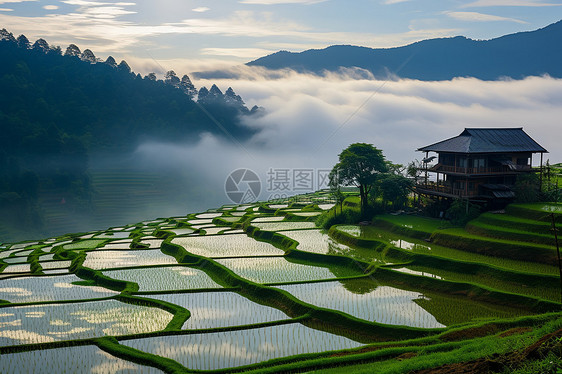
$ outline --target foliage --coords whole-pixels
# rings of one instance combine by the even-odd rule
[[[102,63],[88,48],[82,52],[78,46],[71,44],[63,54],[60,48],[49,46],[45,40],[39,39],[32,45],[23,34],[17,38],[5,30],[0,30],[0,59],[2,66],[0,73],[0,186],[0,215],[11,218],[6,221],[8,236],[18,230],[41,233],[42,212],[38,203],[42,193],[56,189],[61,203],[87,214],[96,208],[91,205],[93,190],[88,173],[90,156],[95,151],[121,152],[134,150],[139,142],[147,138],[166,141],[195,141],[201,132],[213,132],[224,135],[217,127],[216,120],[231,135],[242,138],[250,136],[252,131],[241,125],[241,116],[251,114],[239,96],[230,88],[228,98],[221,97],[202,106],[192,100],[197,90],[186,75],[180,80],[173,71],[168,72],[167,81],[157,80],[153,73],[144,79],[139,75],[135,75],[125,61],[118,64],[111,55]]]
[[[514,189],[516,196],[516,202],[521,203],[528,203],[535,202],[539,201],[540,195],[540,190],[539,188],[540,184],[539,177],[535,174],[528,173],[524,173],[517,176],[517,178]]]
[[[463,226],[473,219],[475,219],[480,213],[480,207],[465,200],[457,199],[451,205],[446,212],[446,216],[448,216],[452,224],[459,226]]]
[[[360,191],[361,203],[361,210],[364,214],[368,206],[368,196],[374,184],[380,177],[384,173],[388,171],[388,166],[381,151],[370,144],[362,143],[354,143],[349,146],[339,154],[339,162],[334,166],[330,175],[334,180],[329,183],[347,186],[352,185],[358,187]]]

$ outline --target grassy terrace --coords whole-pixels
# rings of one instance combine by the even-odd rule
[[[522,370],[527,365],[562,365],[559,352],[562,325],[555,267],[551,264],[510,258],[513,250],[494,256],[476,250],[437,244],[443,237],[475,243],[515,247],[520,251],[553,249],[530,240],[504,240],[545,226],[526,217],[526,210],[543,211],[545,206],[517,206],[501,217],[483,215],[465,230],[453,228],[443,221],[413,216],[379,216],[371,226],[335,226],[327,233],[312,224],[319,214],[333,207],[326,192],[300,196],[298,203],[291,201],[227,206],[204,213],[153,220],[97,232],[68,235],[35,242],[3,244],[0,249],[0,373],[32,372],[36,366],[50,372],[124,371],[156,369],[167,373],[208,372],[401,372],[431,368],[442,365],[461,365],[486,357],[496,357],[498,371]],[[346,204],[359,204],[351,197]],[[507,230],[498,220],[508,221]]]

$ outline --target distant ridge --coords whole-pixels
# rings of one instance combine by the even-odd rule
[[[247,66],[261,66],[270,69],[292,69],[296,71],[318,74],[337,71],[343,68],[360,68],[369,71],[377,78],[386,78],[390,76],[422,80],[449,80],[456,77],[473,77],[485,80],[496,80],[504,77],[519,79],[529,76],[549,75],[558,78],[562,78],[562,20],[546,27],[533,31],[516,33],[485,41],[469,39],[461,36],[426,40],[397,48],[379,49],[346,45],[338,45],[295,53],[283,51],[249,62]]]

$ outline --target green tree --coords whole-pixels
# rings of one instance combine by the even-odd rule
[[[349,146],[339,154],[339,162],[333,167],[332,172],[335,176],[337,184],[347,186],[352,185],[359,188],[361,201],[361,213],[364,214],[367,210],[369,193],[375,183],[380,176],[388,171],[388,166],[382,153],[382,151],[370,144],[362,143],[354,143]]]

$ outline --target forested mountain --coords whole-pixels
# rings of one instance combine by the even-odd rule
[[[0,158],[0,216],[9,217],[8,224],[23,228],[40,227],[43,220],[38,200],[42,191],[56,189],[66,204],[85,210],[93,209],[91,199],[92,190],[89,172],[89,159],[93,152],[130,152],[145,139],[181,142],[197,141],[201,132],[209,132],[221,136],[229,135],[242,139],[251,135],[251,130],[241,125],[241,116],[254,114],[244,104],[243,100],[230,88],[224,94],[214,85],[210,91],[203,87],[197,102],[198,91],[186,74],[180,79],[173,70],[168,72],[164,80],[158,80],[152,72],[145,77],[133,73],[125,60],[118,63],[110,56],[104,61],[97,59],[91,50],[80,51],[79,46],[71,45],[64,51],[59,47],[52,47],[42,38],[32,44],[23,34],[16,38],[6,30],[0,30]],[[0,226],[0,243],[4,231]]]
[[[422,80],[447,80],[457,77],[474,77],[485,80],[493,80],[504,77],[519,79],[529,76],[548,75],[558,78],[562,77],[562,20],[544,28],[529,32],[521,32],[489,40],[474,40],[463,37],[446,38],[426,40],[398,48],[378,49],[346,45],[332,46],[324,49],[310,50],[299,53],[281,51],[248,63],[249,66],[261,66],[271,69],[280,69],[289,68],[297,71],[321,74],[326,71],[337,71],[341,68],[357,67],[370,71],[375,77],[382,78],[393,76]]]

